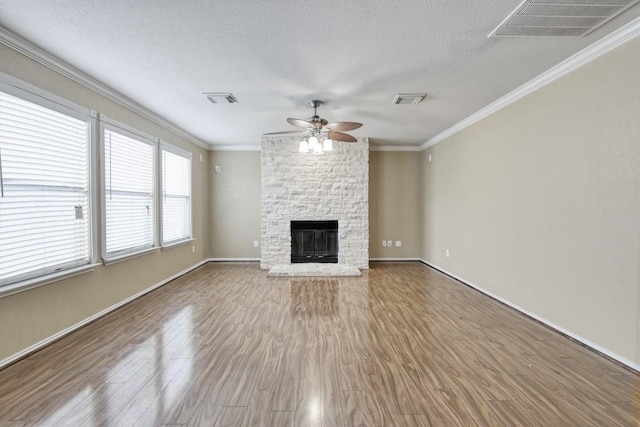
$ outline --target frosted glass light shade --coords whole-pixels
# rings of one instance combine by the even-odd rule
[[[310,150],[315,150],[317,145],[319,145],[319,143],[318,138],[314,136],[310,136],[308,139],[308,145]]]
[[[308,144],[306,140],[301,140],[299,144],[299,152],[302,153],[307,153],[309,152],[309,148]]]
[[[332,151],[333,151],[332,142],[333,141],[329,138],[326,138],[323,143],[323,149],[325,152]]]

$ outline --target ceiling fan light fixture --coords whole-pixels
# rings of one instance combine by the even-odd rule
[[[238,102],[234,95],[231,93],[202,93],[210,102],[215,104],[224,103],[232,104]]]
[[[318,155],[324,154],[333,150],[333,141],[348,142],[357,142],[357,138],[342,132],[358,129],[363,125],[361,123],[351,122],[336,122],[330,123],[325,119],[318,116],[317,109],[323,102],[320,100],[312,100],[308,102],[314,109],[314,114],[311,118],[307,119],[288,118],[287,122],[292,125],[300,128],[304,128],[304,131],[290,131],[267,133],[263,135],[272,135],[297,134],[302,136],[298,146],[298,152],[303,153],[312,153]]]

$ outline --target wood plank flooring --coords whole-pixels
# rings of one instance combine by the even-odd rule
[[[420,263],[376,264],[360,278],[270,278],[255,264],[208,264],[135,301],[38,352],[0,371],[0,426],[325,426],[640,426],[640,377],[537,323]]]

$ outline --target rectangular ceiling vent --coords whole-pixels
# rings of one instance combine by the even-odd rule
[[[394,104],[417,104],[423,100],[427,95],[424,93],[416,93],[412,94],[397,94],[392,102]]]
[[[582,37],[594,30],[640,1],[640,0],[526,0],[491,33],[488,37]]]
[[[211,102],[215,104],[222,103],[226,103],[231,104],[239,102],[235,98],[232,93],[203,93],[204,96]]]

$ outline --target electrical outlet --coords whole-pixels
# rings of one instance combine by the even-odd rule
[[[428,156],[428,161],[431,162],[432,161],[432,157],[430,153]]]
[[[391,240],[388,240],[387,243],[387,247],[392,247],[392,245],[393,245]]]
[[[395,246],[397,247],[401,247],[402,245],[402,241],[395,241]]]
[[[194,253],[195,255],[196,250],[196,246],[194,245],[192,245],[192,253]]]
[[[382,246],[385,247],[387,247],[387,243],[386,240],[383,240],[382,242]]]
[[[258,247],[258,242],[259,241],[255,240],[253,242],[253,247],[256,248]]]
[[[201,163],[203,160],[203,156],[201,153],[199,157],[200,161]]]
[[[221,172],[221,168],[220,165],[216,164],[214,167],[214,169],[216,173],[220,173]]]
[[[446,257],[448,258],[450,257],[450,253],[449,249],[446,249],[445,254],[446,252]]]

